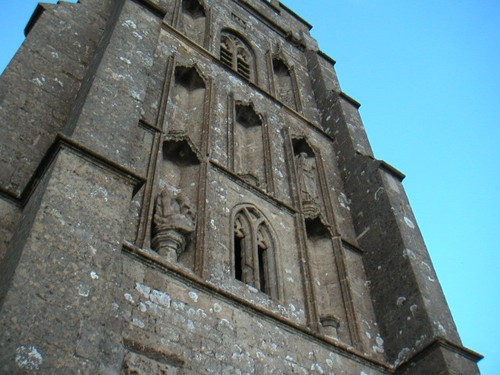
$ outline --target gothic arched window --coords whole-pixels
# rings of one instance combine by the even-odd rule
[[[220,52],[220,58],[223,63],[239,73],[247,79],[253,81],[254,79],[254,61],[253,54],[248,44],[239,37],[227,31],[222,31],[221,35]]]
[[[250,205],[241,205],[236,208],[233,218],[233,274],[236,279],[252,286],[276,299],[278,298],[278,282],[276,266],[276,246],[272,234],[271,227],[263,215],[254,207]]]

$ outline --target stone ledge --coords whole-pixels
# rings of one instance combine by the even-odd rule
[[[339,94],[340,98],[344,99],[346,101],[352,105],[357,109],[359,109],[361,105],[360,103],[350,96],[342,91]]]
[[[202,279],[197,275],[190,271],[169,262],[151,250],[142,249],[129,242],[122,243],[122,251],[126,254],[141,262],[154,267],[188,284],[195,286],[205,292],[224,299],[227,302],[238,308],[242,308],[272,322],[279,324],[282,328],[300,335],[305,339],[314,341],[326,347],[337,354],[361,364],[383,372],[388,374],[392,374],[393,367],[369,357],[350,346],[347,345],[313,331],[304,325],[301,325],[278,314],[256,305],[230,292]]]
[[[480,354],[465,347],[461,345],[456,344],[446,339],[439,337],[437,337],[426,346],[416,353],[410,358],[395,368],[398,372],[404,370],[409,367],[414,363],[418,361],[426,356],[431,352],[437,349],[442,348],[453,352],[463,357],[476,363],[485,357]]]
[[[58,5],[47,3],[38,3],[36,7],[27,24],[24,30],[24,34],[26,38],[30,32],[44,12],[57,6]]]
[[[0,197],[13,204],[18,207],[22,207],[23,205],[20,199],[16,194],[2,186],[0,186]]]
[[[239,185],[253,192],[262,198],[280,209],[285,208],[291,214],[296,214],[298,211],[290,205],[280,200],[266,192],[248,183],[236,174],[220,164],[210,159],[210,164],[218,170],[229,177],[233,181]]]
[[[398,179],[399,181],[403,181],[406,176],[406,175],[391,165],[386,162],[382,160],[376,160],[377,163],[379,163],[378,168],[392,175]]]
[[[317,53],[318,55],[326,60],[333,66],[336,64],[336,61],[331,57],[321,50],[318,50]]]
[[[391,175],[396,178],[401,182],[406,178],[406,175],[390,164],[383,160],[377,159],[370,155],[366,155],[358,151],[356,151],[355,155],[365,158],[365,163],[374,165],[376,169],[381,170]]]
[[[365,250],[360,247],[349,240],[345,238],[341,237],[339,237],[342,242],[343,246],[344,245],[354,252],[363,255],[365,251]]]
[[[62,134],[58,134],[56,140],[56,152],[62,148],[66,148],[92,162],[113,172],[126,180],[132,185],[134,185],[134,195],[139,189],[146,180],[146,178],[123,166],[97,153],[91,149],[73,139]]]
[[[90,161],[95,164],[110,170],[119,176],[127,180],[128,183],[134,185],[134,195],[145,182],[146,178],[137,174],[133,171],[110,160],[71,138],[59,133],[39,164],[22,193],[19,195],[4,187],[0,186],[0,196],[5,198],[11,201],[20,207],[24,207],[34,191],[39,182],[61,149],[67,149],[80,156]]]
[[[289,8],[282,3],[280,1],[280,7],[292,16],[298,20],[302,23],[310,30],[314,27],[310,24],[310,23],[306,21]]]

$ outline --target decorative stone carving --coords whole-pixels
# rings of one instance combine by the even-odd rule
[[[162,190],[157,196],[155,206],[155,211],[153,219],[153,232],[152,247],[159,254],[171,261],[177,261],[179,256],[183,253],[186,247],[190,234],[194,232],[196,224],[195,221],[196,213],[190,202],[188,197],[180,194],[174,196],[166,190]]]
[[[301,152],[295,156],[300,190],[300,194],[302,202],[303,212],[306,217],[311,218],[317,217],[319,215],[320,211],[319,197],[317,187],[317,178],[315,161],[314,157],[310,157],[306,152]]]
[[[338,338],[338,331],[340,324],[339,320],[334,316],[332,315],[326,315],[321,317],[320,318],[320,322],[323,329],[322,328],[324,334],[331,337]]]

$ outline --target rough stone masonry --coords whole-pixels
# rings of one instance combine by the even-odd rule
[[[340,89],[332,59],[323,53],[309,33],[311,26],[278,0],[82,0],[78,3],[39,4],[26,27],[26,40],[0,80],[0,374],[330,374],[367,375],[478,374],[479,353],[463,348],[401,182],[405,175],[383,161],[375,159],[358,112],[359,104]]]

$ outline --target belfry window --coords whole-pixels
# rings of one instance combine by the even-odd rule
[[[224,30],[221,35],[220,54],[220,58],[221,62],[230,67],[249,80],[254,80],[254,61],[252,53],[249,46],[242,39],[235,35]]]
[[[270,227],[263,215],[254,207],[248,205],[244,205],[238,207],[234,216],[233,241],[233,274],[236,279],[250,285],[274,298],[278,298],[278,282],[276,273],[275,244],[272,237]]]

